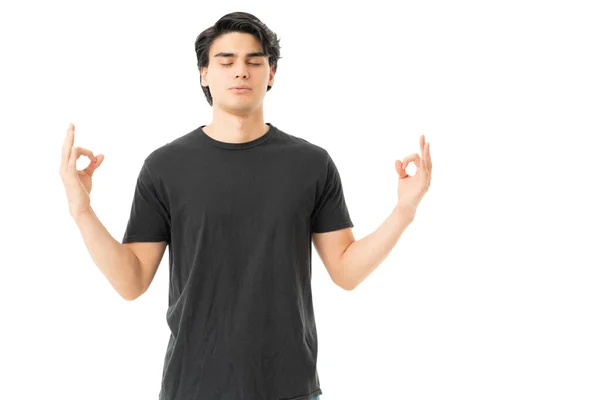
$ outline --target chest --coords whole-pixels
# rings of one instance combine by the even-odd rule
[[[313,210],[317,195],[317,179],[310,169],[298,162],[286,162],[272,163],[265,162],[249,165],[230,163],[213,165],[209,168],[192,168],[181,171],[180,179],[173,180],[177,183],[171,189],[170,204],[172,217],[175,222],[218,220],[236,221],[249,220],[308,220]]]

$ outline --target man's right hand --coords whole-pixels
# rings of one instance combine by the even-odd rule
[[[92,176],[94,172],[101,164],[104,158],[102,154],[95,156],[92,151],[84,148],[73,146],[74,140],[74,126],[71,122],[68,128],[66,137],[63,144],[60,171],[61,178],[64,184],[69,204],[69,210],[72,217],[76,218],[80,215],[90,210],[90,194],[92,187]],[[76,170],[76,161],[82,155],[87,156],[91,161],[87,168],[80,170]]]

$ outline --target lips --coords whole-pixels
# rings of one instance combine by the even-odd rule
[[[235,93],[238,94],[242,94],[247,93],[251,91],[251,89],[243,88],[231,88],[230,90]]]

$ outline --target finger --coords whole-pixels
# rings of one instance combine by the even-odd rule
[[[426,147],[427,155],[427,168],[429,173],[431,174],[432,166],[431,156],[430,147],[430,143],[428,142]]]
[[[401,178],[404,178],[408,176],[408,175],[404,169],[402,167],[402,163],[400,160],[396,160],[396,169]]]
[[[89,157],[91,161],[94,161],[95,157],[91,151],[87,149],[75,146],[74,148],[73,146],[71,152],[70,157],[68,163],[68,168],[71,172],[76,169],[76,162],[78,158],[82,155],[85,155]]]
[[[79,155],[84,155],[88,157],[92,162],[95,161],[96,158],[91,150],[85,148],[79,147],[77,147],[78,151],[81,154]]]
[[[430,158],[429,147],[429,143],[427,142],[424,147],[424,152],[422,162],[422,166],[425,171],[429,174],[430,172]]]
[[[74,139],[74,126],[71,122],[69,124],[66,135],[63,143],[62,154],[61,164],[61,168],[66,168],[67,166],[73,145]]]
[[[90,162],[87,167],[81,171],[85,171],[91,176],[94,170],[90,170],[90,166],[91,167],[97,162],[97,158],[96,157],[91,150],[85,148],[79,147],[77,147],[78,154],[77,157],[78,158],[82,155],[84,155],[88,157],[90,161]]]
[[[68,170],[70,174],[74,173],[76,169],[76,161],[79,156],[78,154],[77,147],[72,147],[71,149],[69,158],[68,163]]]
[[[403,169],[407,169],[406,168],[411,161],[414,162],[417,167],[420,167],[420,161],[421,159],[418,153],[414,153],[408,156],[406,156],[403,160],[403,164],[402,162]]]
[[[95,157],[95,161],[91,161],[87,168],[86,167],[83,171],[87,173],[91,176],[92,176],[94,172],[101,164],[104,158],[104,154],[100,154]]]
[[[425,137],[426,136],[422,135],[420,137],[420,150],[422,155],[424,155],[425,145]]]

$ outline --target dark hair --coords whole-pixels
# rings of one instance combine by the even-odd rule
[[[277,72],[277,63],[280,58],[280,50],[279,39],[276,34],[269,29],[266,25],[253,15],[245,12],[234,12],[225,15],[218,20],[214,25],[208,28],[198,35],[195,41],[195,50],[198,62],[197,63],[198,69],[208,66],[209,58],[209,51],[210,47],[215,40],[222,35],[232,32],[239,32],[252,34],[262,45],[262,51],[268,55],[269,67],[274,66],[274,71]],[[201,87],[207,99],[209,105],[213,106],[213,100],[209,88],[202,85],[202,78],[200,77]],[[267,93],[271,88],[271,86],[267,86]]]

